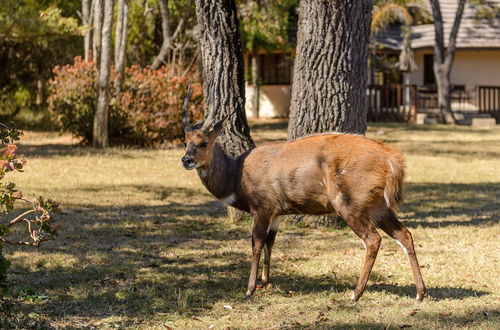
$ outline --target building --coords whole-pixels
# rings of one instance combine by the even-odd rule
[[[369,99],[369,120],[398,120],[413,121],[417,112],[428,112],[437,109],[437,92],[433,69],[434,23],[412,26],[411,44],[417,69],[406,76],[397,70],[397,60],[404,45],[399,26],[394,26],[387,31],[376,36],[376,57],[386,58],[385,64],[377,67],[367,92]],[[456,111],[494,111],[496,118],[500,112],[500,16],[489,19],[479,19],[477,13],[478,7],[467,1],[457,37],[457,49],[451,74],[452,94],[452,108]],[[261,74],[264,78],[260,98],[260,117],[283,117],[288,115],[291,93],[291,84],[293,68],[292,54],[261,54]],[[454,0],[439,0],[444,23],[445,46],[447,46],[449,36],[455,17],[458,1]],[[252,117],[252,86],[247,84],[247,116]],[[500,0],[491,0],[490,3],[500,7]],[[427,11],[431,12],[430,5],[427,1]],[[372,58],[372,63],[378,61]]]

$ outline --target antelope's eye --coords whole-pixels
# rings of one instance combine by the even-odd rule
[[[198,146],[201,148],[206,148],[208,146],[208,142],[203,142]]]

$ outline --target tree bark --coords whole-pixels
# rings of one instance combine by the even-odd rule
[[[443,21],[438,0],[430,0],[434,22],[435,35],[434,54],[434,70],[438,92],[438,103],[442,122],[448,124],[453,124],[456,122],[451,107],[451,96],[450,81],[451,71],[456,50],[456,41],[465,5],[465,0],[459,0],[454,22],[451,30],[447,48],[444,44],[444,36]]]
[[[97,104],[94,118],[93,133],[93,146],[99,148],[104,148],[109,146],[108,124],[109,112],[109,101],[110,97],[109,86],[109,81],[111,61],[111,52],[113,17],[114,0],[105,0],[104,19],[102,26],[102,53],[100,56],[100,60],[98,69],[97,92]]]
[[[158,0],[160,11],[162,31],[163,42],[159,54],[155,58],[151,67],[154,70],[158,69],[162,65],[166,63],[166,58],[171,45],[170,26],[168,8],[168,4],[167,0]]]
[[[103,8],[103,0],[94,0],[93,3],[94,4],[93,9],[93,41],[93,57],[96,63],[96,67],[100,63],[100,59],[102,42],[102,30]]]
[[[243,58],[235,0],[196,0],[196,12],[200,36],[199,42],[201,51],[202,71],[206,109],[205,117],[209,116],[216,120],[227,118],[224,133],[218,140],[228,155],[235,157],[255,147],[249,131],[245,110],[245,91]],[[231,221],[236,222],[242,220],[245,213],[229,206],[228,213]]]
[[[90,0],[82,0],[82,15],[83,25],[88,26],[92,24],[91,18],[91,14],[93,9],[93,2]],[[88,28],[84,36],[84,59],[87,63],[92,60],[91,52],[92,40],[92,29]]]
[[[252,103],[253,113],[253,117],[258,120],[260,113],[260,58],[259,54],[255,53],[252,56],[252,73],[253,95]]]
[[[200,33],[200,42],[206,111],[205,117],[210,116],[217,120],[227,117],[224,134],[218,139],[220,143],[228,154],[235,157],[255,146],[250,134],[245,111],[245,94],[243,60],[235,0],[196,0],[196,12]]]
[[[366,105],[367,63],[371,15],[371,0],[351,1],[340,1],[302,0],[300,4],[297,52],[294,69],[288,138],[292,140],[315,133],[330,132],[344,132],[364,134],[366,127]],[[338,224],[336,217],[315,217],[312,223],[318,225]],[[299,216],[293,221],[311,221],[309,217]]]
[[[118,15],[117,19],[122,22],[117,22],[115,37],[115,66],[117,74],[114,84],[115,90],[116,95],[120,93],[123,84],[124,74],[126,63],[127,36],[128,24],[128,4],[129,0],[118,0]]]

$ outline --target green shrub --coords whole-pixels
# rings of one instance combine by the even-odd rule
[[[83,141],[88,143],[92,141],[93,118],[96,106],[96,75],[95,62],[86,62],[77,56],[73,65],[57,66],[53,70],[55,77],[49,81],[49,87],[48,108],[52,119],[58,128],[71,133],[76,136],[81,137]],[[110,104],[110,124],[109,129],[110,137],[116,138],[126,133],[125,128],[125,116],[112,104]]]
[[[155,147],[174,142],[178,142],[183,136],[181,117],[181,109],[183,98],[188,86],[188,81],[193,80],[190,73],[186,76],[179,76],[180,68],[172,65],[168,65],[156,70],[152,70],[148,68],[142,69],[136,66],[126,68],[123,87],[120,94],[112,96],[110,103],[109,133],[111,142]],[[92,141],[92,127],[96,104],[96,92],[95,88],[96,74],[94,62],[86,62],[77,56],[74,64],[54,68],[55,77],[50,81],[48,102],[51,116],[58,127],[62,130],[70,132],[88,142]],[[200,84],[193,84],[192,100],[190,104],[190,116],[193,121],[203,119],[203,92]],[[112,71],[110,82],[112,82],[117,73]],[[112,92],[115,86],[111,83]]]

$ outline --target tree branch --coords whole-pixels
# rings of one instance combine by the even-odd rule
[[[442,64],[444,61],[444,41],[443,34],[444,36],[443,25],[443,21],[439,1],[437,0],[430,0],[434,22],[435,34],[434,56],[435,62]]]
[[[446,70],[451,69],[451,65],[455,54],[456,46],[456,41],[458,33],[464,10],[466,0],[460,0],[457,9],[452,29],[450,34],[445,62],[444,61]]]

